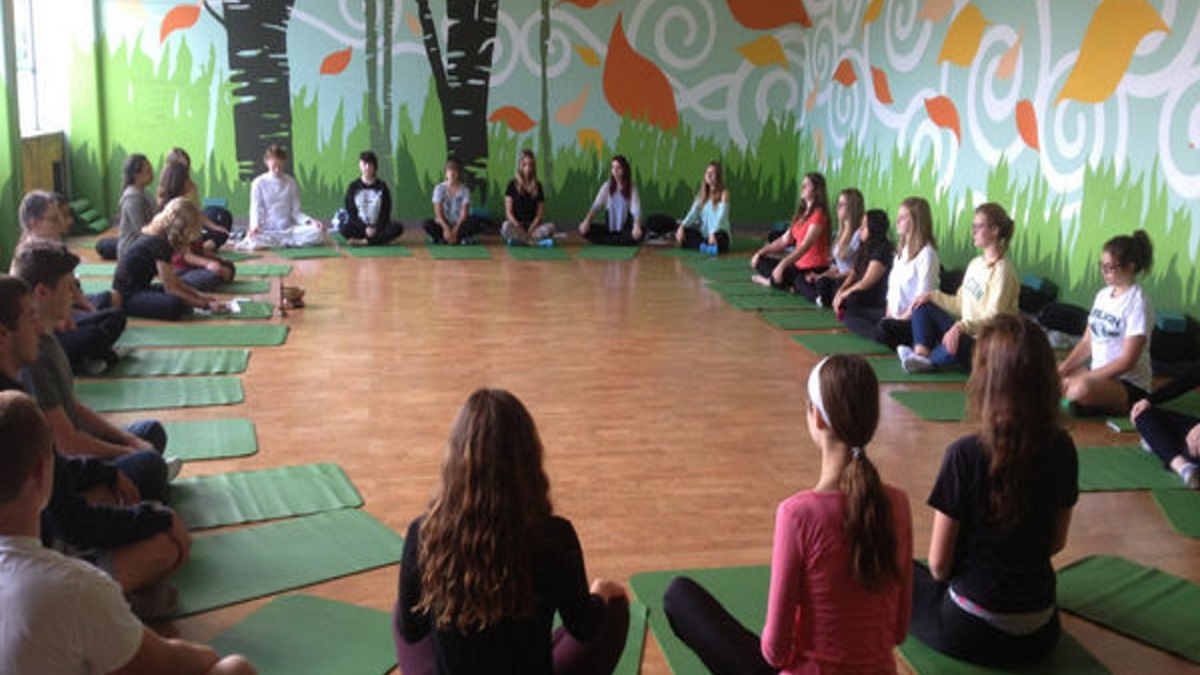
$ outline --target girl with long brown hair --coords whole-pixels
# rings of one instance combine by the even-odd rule
[[[501,234],[508,244],[553,246],[554,240],[555,225],[544,221],[544,208],[545,196],[543,187],[537,176],[536,158],[532,150],[524,149],[519,154],[516,174],[507,186],[505,196],[505,221],[501,229]]]
[[[893,648],[907,636],[910,615],[912,530],[907,496],[899,489],[883,483],[866,450],[879,422],[879,390],[875,373],[861,356],[834,355],[817,364],[808,378],[807,424],[810,436],[821,452],[821,473],[814,488],[797,493],[780,504],[776,516],[766,620],[761,640],[740,624],[704,589],[686,576],[674,579],[664,595],[664,610],[675,633],[693,649],[713,674],[828,672],[895,672]]]
[[[761,247],[751,258],[751,268],[755,271],[751,280],[758,284],[796,292],[801,288],[811,286],[805,277],[810,273],[819,275],[829,267],[831,261],[827,189],[824,175],[810,171],[801,182],[800,199],[790,227],[783,235]]]
[[[950,444],[927,503],[935,509],[927,568],[918,564],[914,570],[912,633],[936,650],[964,660],[989,665],[1008,665],[1035,660],[1049,653],[1060,635],[1052,557],[1065,546],[1073,506],[1078,498],[1078,460],[1072,439],[1059,422],[1060,387],[1054,354],[1043,331],[1026,317],[1004,314],[981,326],[968,390],[969,412],[979,430]]]
[[[206,242],[210,244],[215,240],[204,238],[209,220],[202,212],[202,228],[200,237],[186,249],[175,253],[172,258],[173,271],[180,281],[200,291],[212,291],[222,284],[232,281],[236,274],[236,268],[233,262],[223,259],[213,253],[215,245],[206,247]],[[190,176],[190,165],[183,159],[173,159],[164,165],[160,175],[157,192],[158,210],[163,210],[170,201],[178,197],[183,197],[197,203],[196,187]]]
[[[712,255],[728,252],[731,238],[729,206],[730,195],[724,183],[722,167],[719,161],[712,161],[707,165],[702,182],[690,210],[680,222],[676,230],[675,237],[681,248],[697,250]]]
[[[622,586],[602,578],[587,586],[580,544],[570,521],[553,514],[540,439],[530,413],[517,398],[505,390],[479,389],[470,396],[454,421],[442,469],[441,481],[425,514],[410,524],[403,554],[394,625],[398,660],[404,675],[488,673],[537,674],[566,673],[611,673],[622,652],[628,625],[628,598]],[[551,622],[557,611],[564,626],[552,634]]]
[[[633,181],[629,161],[622,155],[615,155],[610,166],[610,177],[600,188],[593,203],[578,228],[579,234],[594,244],[631,246],[639,244],[643,235],[640,198],[637,188]],[[606,213],[606,225],[601,227],[593,226],[591,221],[596,214],[602,211]]]

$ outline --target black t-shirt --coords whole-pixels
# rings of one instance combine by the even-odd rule
[[[1002,530],[988,518],[987,477],[991,458],[975,435],[960,438],[948,447],[928,501],[929,505],[958,522],[960,526],[951,575],[951,584],[955,590],[986,609],[998,613],[1032,612],[1046,608],[1055,603],[1056,581],[1050,558],[1059,510],[1075,505],[1078,495],[1078,461],[1074,443],[1065,431],[1061,430],[1042,447],[1038,468],[1027,487],[1035,495],[1030,518],[1009,530]]]
[[[159,236],[143,235],[132,244],[119,261],[114,278],[113,288],[127,298],[135,292],[148,289],[157,273],[157,261],[170,262],[173,251],[165,238]]]
[[[547,520],[541,536],[534,548],[533,563],[534,590],[538,601],[537,614],[529,617],[504,619],[485,629],[464,634],[452,628],[435,630],[435,639],[439,673],[488,673],[492,675],[553,675],[551,629],[554,612],[559,613],[568,632],[581,641],[589,639],[598,627],[603,609],[603,600],[589,593],[579,541],[571,523],[566,519],[554,516]],[[408,528],[401,564],[396,628],[401,637],[411,643],[418,641],[434,629],[429,615],[413,613],[412,609],[421,599],[421,570],[419,562],[421,517]]]
[[[856,277],[861,279],[865,274],[871,262],[879,262],[883,267],[883,274],[876,284],[869,288],[855,293],[856,302],[866,306],[886,307],[886,301],[888,276],[895,258],[894,250],[889,245],[880,245],[865,249],[859,249],[855,263]]]
[[[517,182],[514,178],[508,185],[506,191],[506,196],[513,200],[513,215],[523,225],[532,222],[537,213],[538,204],[544,202],[544,191],[540,182],[537,182],[537,194],[533,195],[523,192],[519,188]]]

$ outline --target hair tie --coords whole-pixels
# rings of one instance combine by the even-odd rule
[[[808,379],[807,385],[807,389],[809,400],[816,409],[820,416],[827,426],[831,426],[824,406],[820,388],[820,372],[828,357],[819,362],[812,370]]]
[[[852,459],[861,459],[865,456],[864,450],[860,447],[855,447],[851,448],[851,453]]]

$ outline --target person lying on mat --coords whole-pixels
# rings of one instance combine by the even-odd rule
[[[469,244],[479,232],[478,222],[470,217],[470,188],[462,181],[462,165],[456,158],[448,158],[444,166],[444,181],[436,186],[432,195],[432,203],[434,218],[425,221],[424,230],[434,244]]]
[[[809,293],[809,297],[815,298],[815,281],[831,264],[828,205],[825,177],[819,173],[810,171],[801,183],[801,197],[790,228],[783,235],[761,247],[751,258],[750,265],[755,272],[750,280],[761,285],[797,292],[803,287]],[[813,281],[809,282],[806,277],[813,274]]]
[[[326,242],[326,224],[303,213],[301,206],[300,193],[294,178],[285,172],[288,159],[287,151],[279,144],[271,144],[264,153],[264,161],[267,171],[253,180],[251,186],[249,225],[245,238],[237,244],[237,249],[250,250],[273,248],[302,247],[320,245]]]
[[[1152,385],[1150,342],[1155,323],[1153,306],[1138,281],[1138,275],[1148,271],[1152,263],[1152,244],[1145,230],[1138,230],[1131,235],[1119,235],[1108,240],[1103,247],[1099,266],[1106,285],[1096,295],[1083,337],[1058,368],[1063,381],[1063,395],[1078,411],[1105,414],[1123,414],[1129,411],[1133,403],[1146,397]]]
[[[339,231],[346,239],[348,245],[354,246],[369,245],[373,246],[390,244],[401,237],[404,231],[403,225],[391,219],[392,207],[390,192],[387,183],[377,176],[378,158],[372,150],[361,152],[359,159],[360,177],[349,184],[343,201],[347,219]]]
[[[171,260],[176,277],[185,284],[199,291],[210,291],[222,284],[232,281],[236,275],[236,268],[233,262],[220,257],[211,249],[205,247],[206,242],[212,245],[213,240],[204,238],[204,224],[210,220],[201,212],[201,236],[192,241],[187,247],[174,253]],[[157,198],[157,210],[161,212],[169,202],[177,197],[184,197],[198,204],[195,185],[190,176],[190,163],[176,160],[165,164],[159,179]]]
[[[202,213],[195,202],[185,197],[176,197],[166,204],[162,211],[143,229],[143,234],[118,262],[112,287],[121,300],[121,304],[129,316],[174,321],[191,314],[195,307],[214,312],[228,312],[228,306],[214,297],[201,292],[182,282],[176,274],[172,262],[173,256],[188,249],[200,236]],[[152,283],[156,275],[162,283]]]
[[[219,657],[211,648],[177,639],[164,639],[144,626],[131,610],[117,583],[93,567],[42,546],[41,514],[52,498],[54,466],[53,435],[34,402],[19,391],[0,392],[0,608],[0,672],[54,675],[185,673],[220,675],[252,675],[256,669],[241,656]]]
[[[890,223],[885,211],[873,208],[863,216],[859,235],[860,243],[855,254],[853,265],[832,299],[831,306],[843,323],[857,333],[871,332],[884,316],[886,303],[886,282],[890,267],[895,258],[893,245],[888,238]]]
[[[545,195],[543,187],[537,176],[536,160],[533,152],[527,148],[520,152],[515,176],[508,184],[505,195],[505,220],[501,229],[501,235],[508,244],[553,246],[554,241],[555,223],[544,222],[544,211]]]
[[[553,513],[540,438],[529,412],[515,396],[504,390],[480,389],[470,395],[454,422],[442,467],[442,477],[425,514],[411,523],[405,540],[394,619],[394,635],[400,669],[406,675],[450,674],[547,675],[554,673],[612,673],[623,651],[629,622],[628,597],[623,587],[603,578],[587,584],[580,544],[571,522]],[[552,632],[552,620],[557,611],[564,625]]]
[[[886,314],[876,326],[858,334],[881,343],[894,350],[900,345],[909,345],[913,342],[911,321],[915,300],[937,289],[940,281],[940,263],[932,225],[932,216],[929,204],[924,198],[913,196],[902,201],[897,211],[896,226],[899,242],[887,281]],[[855,325],[848,325],[853,330],[859,332]]]
[[[1162,408],[1160,405],[1200,387],[1200,365],[1187,370],[1133,405],[1130,412],[1130,419],[1141,436],[1144,445],[1162,461],[1165,468],[1176,472],[1187,487],[1193,490],[1200,490],[1200,418]]]
[[[1059,639],[1060,625],[1056,599],[1056,577],[1050,558],[1065,547],[1073,507],[1078,497],[1078,461],[1074,443],[1059,421],[1059,380],[1053,351],[1043,331],[1031,319],[1005,313],[981,325],[968,387],[969,414],[979,430],[949,445],[927,503],[935,510],[927,566],[917,563],[914,570],[912,634],[935,650],[966,661],[991,666],[1009,666],[1035,661],[1049,654]]]
[[[729,205],[730,195],[724,183],[721,162],[713,161],[707,165],[701,185],[689,211],[679,223],[675,237],[681,248],[696,250],[712,255],[728,252],[731,238]]]
[[[599,189],[592,205],[578,227],[578,232],[592,244],[626,246],[636,246],[641,242],[643,234],[640,198],[637,187],[633,182],[630,164],[624,155],[615,155],[610,166],[610,177]],[[606,214],[606,225],[593,225],[592,218],[602,211]]]
[[[928,372],[956,363],[966,368],[970,366],[974,337],[982,323],[999,314],[1018,312],[1019,283],[1014,265],[1006,255],[1014,232],[1014,223],[1001,205],[993,203],[986,203],[976,208],[972,226],[974,246],[983,252],[969,263],[959,290],[953,296],[937,290],[915,299],[912,321],[913,346],[901,345],[896,350],[905,372],[915,373]]]
[[[766,620],[761,639],[735,619],[706,590],[687,577],[674,578],[664,593],[664,611],[675,634],[697,654],[713,674],[737,675],[784,672],[895,672],[894,647],[906,639],[910,619],[912,531],[908,498],[902,490],[884,483],[865,451],[879,423],[879,386],[871,366],[860,356],[834,355],[818,363],[807,380],[807,423],[810,436],[821,451],[821,471],[816,485],[785,500],[777,509]]]

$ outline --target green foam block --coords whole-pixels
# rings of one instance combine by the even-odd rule
[[[189,561],[170,579],[180,595],[174,617],[185,616],[399,562],[403,539],[380,521],[360,509],[345,509],[198,537],[193,540]]]
[[[946,422],[954,422],[963,420],[966,413],[966,394],[961,390],[912,390],[908,391],[894,391],[889,394],[892,398],[922,419],[927,421]]]
[[[217,377],[205,377],[120,379],[77,382],[75,389],[76,397],[97,412],[108,412],[236,404],[245,400],[240,379],[236,377],[221,376]]]
[[[368,246],[348,247],[345,249],[351,257],[358,258],[404,258],[414,256],[413,252],[410,248],[400,245],[381,245],[379,246]]]
[[[1114,446],[1110,447],[1086,447],[1078,449],[1079,471],[1079,490],[1084,491],[1125,491],[1183,487],[1174,473],[1164,470],[1158,459],[1138,446]]]
[[[243,418],[227,418],[214,420],[171,422],[163,422],[168,438],[164,454],[169,457],[177,457],[186,461],[220,459],[253,455],[258,451],[257,441],[254,424],[251,420]]]
[[[1058,571],[1057,601],[1061,608],[1138,640],[1200,664],[1200,585],[1151,567],[1145,567],[1119,556],[1088,556]]]
[[[312,246],[310,247],[284,248],[272,249],[272,253],[281,258],[293,260],[305,259],[334,258],[341,257],[337,249],[331,246]]]
[[[841,328],[842,324],[833,312],[826,310],[815,311],[813,310],[797,309],[797,311],[765,311],[758,315],[765,321],[773,326],[786,330],[825,330]]]
[[[485,246],[477,244],[467,245],[433,244],[426,249],[433,260],[485,260],[491,258],[491,253]]]
[[[650,628],[672,671],[678,675],[688,675],[708,672],[695,653],[674,634],[662,610],[664,590],[675,576],[689,576],[712,594],[733,617],[750,630],[759,632],[765,623],[766,607],[770,576],[769,565],[739,567],[660,571],[635,574],[629,581],[637,600],[648,607]]]
[[[639,253],[641,247],[633,246],[617,246],[595,245],[588,245],[580,249],[577,258],[585,260],[633,260]]]
[[[212,639],[209,645],[221,655],[238,653],[246,657],[262,675],[327,675],[331,673],[346,675],[383,675],[396,664],[390,613],[302,594],[294,594],[276,598]]]
[[[250,356],[248,349],[136,349],[108,368],[100,377],[105,378],[119,378],[157,376],[205,375],[240,374],[246,370]]]
[[[870,359],[870,364],[875,372],[878,380],[882,383],[930,383],[934,382],[953,383],[965,383],[969,376],[955,365],[944,369],[926,373],[909,373],[904,371],[898,358],[894,356],[890,358]]]
[[[792,335],[791,339],[814,353],[819,355],[840,354],[858,354],[862,355],[889,354],[890,350],[885,346],[852,333],[814,333]],[[883,361],[883,359],[869,359],[873,366],[876,361]]]
[[[165,325],[159,324],[128,326],[116,345],[127,347],[261,346],[279,345],[283,343],[288,333],[288,326],[279,324],[196,323]]]
[[[911,635],[899,648],[901,656],[917,675],[1002,675],[1006,673],[1053,673],[1057,675],[1098,675],[1112,672],[1065,631],[1048,659],[1014,668],[987,667],[961,661],[936,651]]]
[[[514,260],[523,261],[565,261],[571,259],[568,253],[563,249],[556,247],[516,246],[507,247],[509,257]]]
[[[359,507],[363,504],[362,498],[338,465],[330,463],[321,463],[182,478],[171,483],[171,505],[190,529],[202,529]]]
[[[1155,501],[1166,517],[1175,531],[1184,536],[1195,539],[1200,539],[1200,492],[1178,489],[1157,489],[1152,492]],[[1172,479],[1175,484],[1174,488],[1182,488],[1182,483],[1176,476],[1172,475]],[[1162,470],[1160,473],[1169,473]]]

